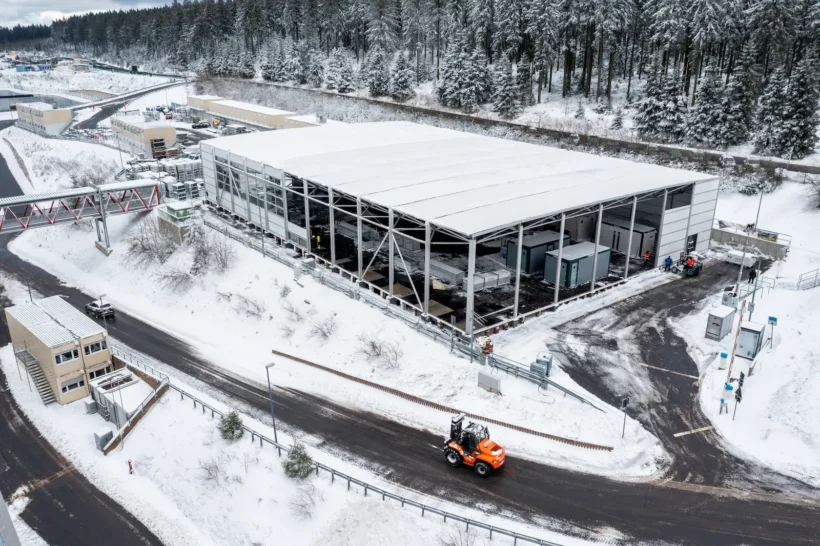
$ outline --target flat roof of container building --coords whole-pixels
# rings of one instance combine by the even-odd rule
[[[399,121],[352,124],[330,124],[293,131],[285,130],[223,137],[201,142],[201,149],[213,148],[282,170],[290,174],[365,200],[470,237],[582,207],[653,191],[716,179],[713,175],[600,156]]]
[[[563,247],[561,255],[562,260],[571,261],[585,257],[594,255],[595,244],[592,242],[582,242]],[[598,250],[599,254],[610,250],[610,248],[602,245],[598,245]],[[548,255],[553,256],[557,259],[559,252],[557,249],[552,251],[547,252]]]
[[[20,103],[26,107],[32,109],[44,111],[48,110],[52,110],[54,109],[53,105],[48,103],[42,102],[28,102],[26,103]]]
[[[532,234],[534,235],[525,236],[522,241],[522,246],[527,247],[534,247],[547,244],[553,242],[558,241],[560,237],[559,233],[555,231],[548,231]],[[517,244],[517,239],[511,239],[512,242]],[[564,237],[569,237],[565,235]]]
[[[222,97],[213,95],[209,95],[205,94],[206,95],[188,95],[187,98],[189,99],[194,98],[192,99],[205,100],[226,100]]]
[[[90,336],[104,333],[105,329],[69,304],[61,296],[53,296],[30,303],[7,308],[8,313],[13,317],[48,347],[55,347],[76,341]]]
[[[618,227],[629,229],[630,227],[630,220],[615,216],[609,216],[605,215],[602,219],[602,223]],[[641,233],[645,233],[655,231],[657,231],[657,228],[644,224],[641,224],[636,221],[634,224],[633,231]]]
[[[281,116],[293,114],[295,112],[281,110],[277,109],[254,104],[231,100],[219,100],[212,103],[226,106],[240,110],[275,116]]]

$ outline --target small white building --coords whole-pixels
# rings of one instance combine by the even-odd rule
[[[165,121],[146,121],[142,115],[126,115],[111,118],[111,124],[114,135],[121,149],[129,151],[137,155],[141,154],[146,158],[157,159],[176,156],[176,129],[172,124]]]
[[[126,368],[122,368],[90,381],[91,394],[97,405],[97,411],[103,418],[114,423],[119,428],[126,424],[129,418],[140,409],[142,404],[153,392],[153,388]]]
[[[42,102],[16,103],[16,109],[18,113],[18,117],[17,126],[24,129],[40,134],[51,136],[57,136],[70,125],[73,119],[72,111],[66,108],[55,108],[50,104]]]

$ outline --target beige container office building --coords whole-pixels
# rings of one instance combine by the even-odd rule
[[[112,371],[114,367],[111,354],[107,331],[94,321],[67,303],[58,295],[30,303],[7,308],[5,312],[11,339],[18,361],[25,362],[33,378],[37,373],[38,366],[47,380],[47,386],[37,387],[44,401],[50,401],[49,393],[44,389],[50,389],[59,404],[66,404],[80,399],[89,395],[88,381]]]
[[[18,113],[17,126],[36,133],[52,136],[57,136],[71,124],[73,118],[71,110],[64,108],[55,109],[52,105],[41,102],[33,102],[31,103],[19,103],[15,106]]]
[[[222,100],[210,102],[208,111],[210,115],[219,119],[224,123],[233,123],[246,124],[258,127],[274,129],[286,128],[286,117],[295,115],[294,112],[286,111],[253,104],[230,100]]]
[[[136,154],[144,154],[145,158],[159,159],[176,156],[176,150],[172,149],[176,144],[176,129],[172,124],[162,121],[147,121],[141,116],[116,116],[111,119],[111,126],[121,148]]]

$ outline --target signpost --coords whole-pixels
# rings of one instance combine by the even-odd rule
[[[773,316],[769,316],[768,319],[768,323],[772,326],[771,333],[771,344],[772,348],[774,347],[773,338],[773,334],[774,328],[777,324],[777,317]]]
[[[740,386],[739,386],[735,392],[735,402],[736,402],[733,413],[733,420],[734,422],[735,418],[738,402],[739,404],[742,400],[742,390]]]
[[[626,416],[627,416],[626,412],[626,408],[628,407],[629,402],[629,398],[628,397],[624,398],[623,397],[621,404],[621,408],[624,413],[624,419],[622,433],[622,439],[624,438],[625,434]]]

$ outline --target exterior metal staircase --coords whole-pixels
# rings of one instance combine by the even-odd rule
[[[56,397],[37,359],[30,353],[27,350],[15,351],[16,358],[25,368],[39,393],[41,398],[45,405],[56,402]]]

